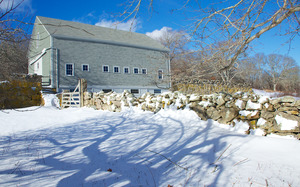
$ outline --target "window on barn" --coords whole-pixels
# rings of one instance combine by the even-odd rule
[[[129,68],[128,67],[124,67],[124,74],[129,74],[130,72],[129,73]]]
[[[103,67],[103,72],[109,72],[109,67],[110,66],[106,65],[101,66]]]
[[[137,68],[133,68],[133,72],[134,74],[138,74],[139,73],[139,69]]]
[[[163,79],[163,70],[158,70],[158,79],[161,80]]]
[[[154,94],[160,94],[161,93],[161,89],[154,89]]]
[[[65,72],[67,76],[74,76],[74,65],[72,64],[66,64],[65,67]]]
[[[134,94],[139,94],[139,89],[131,89],[131,93]]]
[[[117,66],[114,66],[114,73],[120,73],[120,69],[119,71],[120,68]]]
[[[142,74],[147,74],[147,69],[145,68],[142,69]]]
[[[112,91],[112,89],[103,89],[101,90],[105,93],[108,93]]]
[[[89,71],[89,65],[87,64],[83,64],[82,67],[82,71]]]

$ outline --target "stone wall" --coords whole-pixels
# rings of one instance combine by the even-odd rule
[[[19,80],[15,80],[0,82],[0,109],[10,109],[27,107],[32,106],[37,106],[41,105],[42,98],[41,91],[42,87],[40,82],[39,82],[34,78],[27,78],[29,79]]]
[[[115,112],[121,111],[123,107],[138,107],[145,111],[157,112],[162,109],[169,108],[174,108],[178,110],[183,109],[190,109],[196,112],[199,117],[203,120],[212,119],[221,123],[235,125],[235,121],[246,121],[249,125],[249,130],[245,133],[249,133],[251,129],[255,129],[259,128],[264,130],[265,134],[275,133],[281,135],[292,135],[300,139],[300,100],[295,100],[295,98],[289,96],[273,99],[263,96],[241,92],[236,93],[232,95],[222,92],[209,95],[183,94],[180,92],[165,93],[160,95],[156,95],[148,93],[138,98],[126,91],[121,94],[113,93],[114,92],[106,93],[102,92],[94,93],[84,92],[84,106],[91,107],[102,110],[107,110]]]

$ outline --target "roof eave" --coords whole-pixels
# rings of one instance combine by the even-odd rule
[[[170,52],[170,50],[166,48],[155,48],[139,45],[130,44],[119,42],[106,40],[94,39],[85,38],[75,37],[66,36],[62,35],[52,34],[51,36],[54,38],[67,40],[78,41],[86,42],[97,43],[107,44],[120,46],[136,48],[150,50],[164,52]]]

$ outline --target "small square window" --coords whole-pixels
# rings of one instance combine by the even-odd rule
[[[137,68],[133,68],[133,70],[134,74],[138,74],[139,73],[139,69]]]
[[[124,67],[124,74],[129,74],[129,68],[128,67]]]
[[[120,73],[119,68],[118,66],[114,66],[114,73]]]
[[[145,68],[142,69],[142,74],[147,74],[147,69]]]
[[[163,70],[158,70],[158,79],[161,79],[159,80],[163,79]]]
[[[66,66],[64,67],[66,67],[65,71],[67,76],[73,76],[74,74],[74,68],[73,64],[66,64]]]
[[[105,93],[108,93],[112,91],[112,89],[103,89],[101,90]]]
[[[131,93],[134,94],[139,94],[139,90],[137,89],[131,89]]]
[[[89,71],[89,65],[87,64],[83,64],[82,67],[82,71]]]
[[[160,94],[161,93],[161,89],[154,89],[154,94]]]
[[[103,65],[103,72],[109,72],[109,66],[107,65]]]

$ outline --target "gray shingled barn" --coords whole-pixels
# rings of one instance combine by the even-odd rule
[[[163,46],[158,42],[143,34],[118,30],[80,23],[37,16],[35,21],[28,53],[29,61],[28,69],[30,74],[37,74],[42,76],[42,81],[43,87],[53,88],[59,92],[65,89],[73,90],[76,86],[79,78],[87,79],[89,91],[113,91],[120,92],[127,90],[139,95],[146,92],[157,93],[170,89],[170,63],[168,54],[169,50]]]

